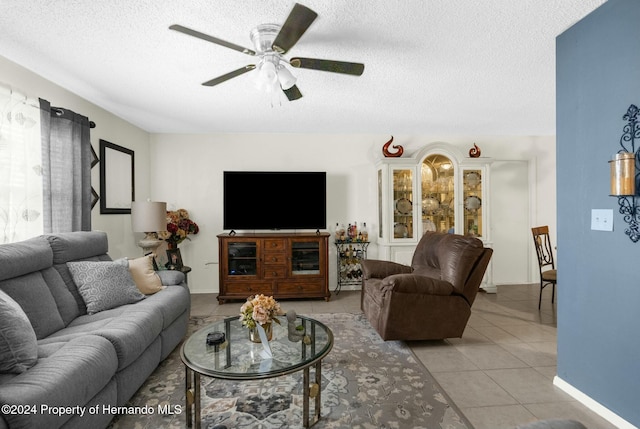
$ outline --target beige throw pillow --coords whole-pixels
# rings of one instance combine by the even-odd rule
[[[160,278],[153,269],[152,254],[138,258],[129,260],[129,270],[134,281],[140,292],[146,295],[154,294],[164,288]]]

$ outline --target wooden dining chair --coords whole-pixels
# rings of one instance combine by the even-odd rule
[[[539,267],[540,281],[539,310],[541,307],[542,290],[548,285],[552,285],[552,303],[554,303],[555,291],[557,280],[557,271],[555,265],[550,238],[548,226],[540,226],[538,227],[533,227],[532,232],[534,243],[536,250]]]

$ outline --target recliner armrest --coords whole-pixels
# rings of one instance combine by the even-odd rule
[[[382,282],[381,288],[384,292],[417,293],[428,295],[450,296],[454,292],[454,288],[452,284],[447,281],[413,274],[396,274],[385,278]]]
[[[409,266],[389,261],[367,259],[361,261],[361,265],[364,279],[375,278],[383,279],[391,275],[406,273],[411,273],[414,269]]]

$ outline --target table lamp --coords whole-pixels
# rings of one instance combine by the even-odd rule
[[[132,228],[133,232],[143,232],[147,235],[137,243],[142,248],[145,255],[149,253],[153,253],[157,247],[161,244],[163,240],[158,239],[157,231],[166,231],[167,221],[166,202],[140,201],[142,202],[133,201],[131,209]]]

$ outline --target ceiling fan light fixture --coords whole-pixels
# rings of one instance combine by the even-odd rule
[[[269,92],[273,91],[277,87],[278,81],[278,77],[277,68],[275,64],[271,61],[262,61],[259,65],[255,83],[258,89],[262,91]]]
[[[280,85],[283,90],[287,90],[294,86],[297,82],[297,78],[286,68],[280,64],[277,74]]]

